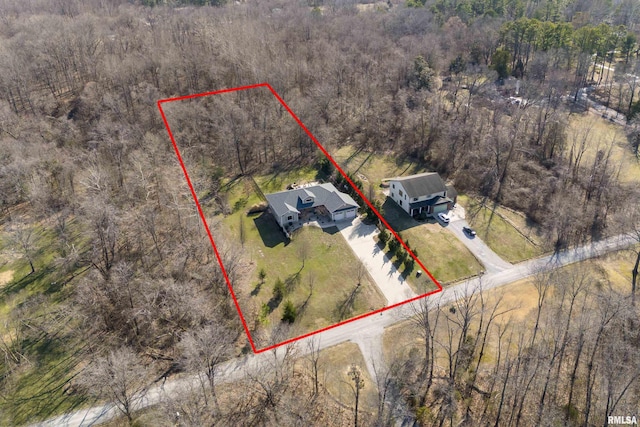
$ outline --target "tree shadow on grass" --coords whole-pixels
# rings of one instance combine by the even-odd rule
[[[268,308],[270,313],[272,312],[279,306],[283,299],[283,295],[273,295],[267,303]]]
[[[38,359],[38,365],[21,377],[17,384],[18,388],[14,396],[4,402],[3,406],[13,412],[12,421],[16,424],[23,424],[28,422],[52,417],[64,412],[72,411],[85,403],[88,399],[74,384],[74,372],[86,353],[87,343],[78,345],[72,342],[65,337],[55,337],[39,336],[25,341],[23,351]]]
[[[275,247],[281,244],[287,245],[291,242],[286,237],[284,233],[272,215],[268,212],[264,212],[259,216],[254,219],[254,223],[265,246],[271,248]]]
[[[251,296],[255,296],[259,294],[260,291],[263,284],[261,281],[260,283],[258,283],[250,293]]]
[[[39,282],[54,270],[51,268],[41,268],[36,270],[34,273],[30,273],[18,280],[12,282],[5,286],[2,290],[2,294],[7,295],[15,294],[30,286]]]
[[[338,317],[340,321],[344,320],[351,315],[352,311],[353,311],[356,298],[361,290],[362,286],[356,285],[352,291],[347,295],[343,302],[339,304],[336,308],[335,312]]]

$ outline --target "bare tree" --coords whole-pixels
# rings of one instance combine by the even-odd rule
[[[354,427],[358,427],[358,419],[359,403],[360,391],[364,388],[365,382],[363,377],[362,372],[358,366],[354,364],[352,364],[349,371],[348,370],[348,375],[354,384],[352,388],[354,392],[355,399],[354,422]]]
[[[34,262],[35,250],[36,250],[35,243],[34,227],[28,224],[15,224],[10,231],[10,237],[14,244],[19,250],[29,264],[31,270],[30,275],[35,272]]]
[[[144,396],[148,386],[149,376],[149,371],[135,352],[130,347],[122,347],[112,351],[106,356],[98,358],[89,365],[82,374],[80,385],[88,394],[113,402],[127,419],[130,425],[133,425],[133,415]]]
[[[200,383],[205,404],[208,405],[208,397],[209,393],[215,406],[218,407],[218,403],[216,393],[216,378],[217,372],[221,363],[229,359],[233,353],[232,343],[236,337],[231,330],[219,325],[208,325],[196,330],[188,332],[184,335],[179,345],[182,352],[183,365],[190,371],[196,371]]]
[[[317,396],[319,392],[319,373],[322,366],[321,358],[321,354],[320,341],[316,334],[307,341],[307,360],[310,362],[312,371],[314,386],[313,391],[313,395]]]

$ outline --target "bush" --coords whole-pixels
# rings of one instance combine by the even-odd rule
[[[283,315],[281,320],[284,322],[292,323],[296,320],[297,312],[295,307],[291,301],[292,300],[287,300],[284,306]]]
[[[266,325],[269,323],[268,316],[271,312],[271,310],[267,303],[263,303],[260,309],[259,316],[258,314],[258,319],[261,324]]]
[[[386,244],[389,240],[390,235],[388,231],[385,229],[383,229],[378,235],[378,237],[379,241],[384,245],[382,246],[386,246]]]
[[[286,289],[284,284],[280,278],[278,278],[275,283],[273,289],[273,298],[278,301],[282,300],[285,294]]]
[[[408,253],[404,250],[403,249],[399,249],[396,254],[397,255],[397,259],[399,263],[399,264],[403,264],[407,259],[412,257],[408,257]]]
[[[255,204],[251,206],[247,212],[247,214],[252,214],[264,212],[268,207],[268,204],[265,202],[260,202],[262,203]]]
[[[399,241],[394,238],[391,238],[388,244],[391,256],[395,255],[400,248],[400,244]]]
[[[408,255],[404,261],[405,271],[409,272],[413,271],[415,265],[415,261],[413,257],[409,256]]]

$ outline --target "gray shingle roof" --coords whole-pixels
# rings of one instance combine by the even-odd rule
[[[392,178],[388,181],[395,181],[400,182],[406,191],[408,197],[415,198],[448,190],[444,182],[437,172],[428,172],[405,177]]]
[[[290,212],[298,212],[302,209],[323,206],[331,213],[341,210],[351,208],[357,208],[358,204],[347,194],[340,192],[330,183],[325,183],[308,187],[267,194],[265,196],[269,204],[275,213],[280,216]],[[308,203],[303,202],[311,196],[314,200]]]

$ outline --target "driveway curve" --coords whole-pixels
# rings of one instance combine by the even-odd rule
[[[495,273],[513,268],[512,264],[504,260],[488,247],[488,245],[477,236],[471,238],[464,233],[463,227],[469,226],[465,219],[465,212],[463,207],[456,205],[451,212],[451,221],[447,227],[472,253],[485,268],[486,273]]]

